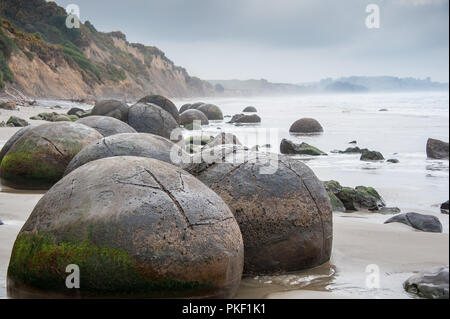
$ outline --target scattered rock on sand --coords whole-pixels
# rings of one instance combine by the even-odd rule
[[[194,164],[186,168],[219,195],[228,205],[238,221],[244,238],[245,255],[245,264],[244,273],[249,274],[270,274],[293,271],[315,267],[329,260],[332,246],[332,210],[327,194],[323,185],[305,164],[280,155],[247,151],[241,146],[228,145],[215,148],[212,157],[209,148],[193,156]],[[208,152],[208,162],[203,162],[205,152]],[[221,165],[213,165],[216,161]]]
[[[14,143],[10,146],[3,158],[0,167],[0,176],[4,184],[21,189],[48,189],[62,177],[67,166],[74,156],[86,146],[102,138],[102,135],[95,130],[82,124],[62,122],[64,123],[50,123],[32,127],[28,130],[22,133],[21,137],[13,136],[12,139],[16,139]]]
[[[350,142],[348,143],[350,144],[357,144],[357,141],[355,140]]]
[[[445,201],[447,202],[442,203],[442,205],[440,207],[441,213],[446,214],[448,215],[449,213],[449,200]]]
[[[317,148],[306,143],[297,144],[290,141],[286,139],[281,140],[280,148],[280,152],[283,154],[288,154],[309,155],[314,156],[327,155],[326,153],[318,149]]]
[[[385,215],[393,215],[401,213],[401,212],[400,208],[396,207],[383,207],[378,210],[378,213]]]
[[[252,106],[250,106],[246,107],[243,111],[243,112],[248,113],[256,113],[257,111],[257,109],[256,108]]]
[[[204,113],[198,110],[193,109],[187,110],[180,114],[179,123],[179,124],[184,126],[189,125],[193,125],[194,120],[195,121],[200,121],[202,126],[203,125],[207,125],[209,124],[209,120],[208,119]]]
[[[90,127],[95,129],[101,134],[105,137],[117,134],[126,133],[137,133],[136,130],[127,124],[119,120],[112,117],[102,116],[91,116],[80,119],[76,122]]]
[[[222,145],[242,145],[241,143],[235,135],[230,133],[221,133],[218,135],[209,142],[207,143],[205,147],[212,148]]]
[[[177,123],[179,122],[179,113],[177,108],[174,103],[165,97],[160,95],[150,95],[145,97],[138,101],[138,103],[147,103],[156,105],[160,107],[164,110],[171,114]]]
[[[174,151],[181,158],[186,159],[189,155],[176,145],[167,139],[160,136],[144,133],[125,133],[106,137],[86,147],[73,158],[66,169],[65,174],[66,175],[86,163],[105,158],[121,156],[131,156],[144,157],[156,159],[167,163],[174,164],[171,159],[171,152]]]
[[[122,121],[127,122],[128,120],[128,113],[129,109],[128,105],[122,102],[115,100],[104,100],[97,103],[92,110],[91,113],[93,115],[107,116],[115,118]]]
[[[128,124],[132,127],[138,132],[155,134],[170,139],[172,131],[179,127],[178,124],[172,115],[163,109],[158,106],[153,104],[142,103],[138,103],[129,108]]]
[[[428,139],[426,150],[428,158],[435,159],[448,159],[449,157],[449,143],[441,141],[436,139],[430,139],[432,138]]]
[[[169,164],[154,159],[135,157],[114,157],[91,162],[68,175],[52,188],[38,203],[16,239],[8,270],[8,296],[20,295],[22,286],[33,287],[44,294],[59,293],[73,297],[162,298],[166,297],[189,298],[199,297],[218,298],[232,298],[240,284],[243,267],[243,243],[240,229],[230,210],[220,197],[190,174]],[[66,267],[71,264],[77,264],[82,272],[80,289],[66,289]]]
[[[11,125],[15,127],[24,127],[30,125],[26,120],[20,118],[15,116],[11,116],[6,123],[7,125]]]
[[[449,265],[440,267],[436,267],[419,273],[413,276],[406,280],[404,284],[404,288],[407,292],[418,295],[423,298],[432,299],[449,299]]]
[[[298,120],[291,125],[290,129],[290,133],[302,133],[306,134],[321,133],[323,132],[323,128],[320,123],[316,120],[311,118],[303,118],[299,120]]]
[[[384,158],[382,154],[380,152],[367,150],[363,150],[360,159],[362,161],[380,161],[384,160]]]
[[[15,102],[3,102],[5,103],[0,103],[0,109],[9,110],[17,110],[17,106]]]
[[[418,230],[424,231],[425,232],[442,233],[442,225],[440,221],[437,217],[431,215],[427,215],[411,212],[413,213],[409,213],[397,215],[387,220],[384,224],[392,223],[396,222],[405,224]]]
[[[208,120],[223,120],[223,116],[222,112],[218,106],[211,104],[201,104],[197,109],[202,112],[207,116]]]
[[[333,193],[345,207],[345,210],[354,211],[358,211],[362,209],[365,209],[373,211],[377,211],[385,206],[385,202],[379,193],[372,187],[358,186],[356,188],[346,187],[341,186],[339,182],[335,181],[326,181],[324,183],[325,187],[329,193]],[[340,206],[338,201],[335,205]]]
[[[239,123],[246,124],[261,123],[261,119],[258,115],[254,114],[252,115],[238,114],[233,116],[229,123]]]
[[[379,112],[385,112],[390,111],[388,109],[384,108],[380,109],[379,108]]]

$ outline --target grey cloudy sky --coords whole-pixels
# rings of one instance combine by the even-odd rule
[[[190,74],[206,79],[237,79],[262,78],[279,82],[305,82],[318,80],[322,78],[355,75],[387,75],[421,77],[431,76],[433,80],[448,82],[449,72],[449,0],[131,0],[125,1],[95,0],[55,0],[60,5],[77,4],[80,8],[82,21],[89,20],[101,31],[113,31],[120,30],[125,33],[130,42],[138,42],[159,47],[178,65],[185,67]],[[365,22],[367,16],[366,7],[370,2],[380,6],[380,29],[367,29]]]

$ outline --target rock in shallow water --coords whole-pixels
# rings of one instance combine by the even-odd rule
[[[444,202],[442,205],[441,203],[440,210],[441,208],[441,213],[446,214],[448,215],[449,213],[449,201]]]
[[[402,223],[409,226],[421,231],[427,232],[438,233],[442,233],[443,229],[442,225],[440,221],[437,217],[431,215],[427,215],[411,212],[413,213],[409,213],[397,215],[385,221],[385,224],[392,223]]]
[[[10,147],[3,158],[0,167],[0,176],[4,184],[21,189],[48,189],[62,177],[67,166],[74,156],[86,146],[102,138],[102,135],[95,130],[82,124],[66,122],[45,124],[33,127],[23,132],[18,139],[16,135],[11,138],[16,140]]]
[[[421,272],[409,278],[404,284],[404,289],[410,293],[412,293],[424,298],[433,299],[449,299],[449,265],[446,266],[438,267]]]
[[[291,133],[312,134],[317,133],[321,133],[323,132],[323,128],[320,123],[316,120],[311,118],[303,118],[293,123],[291,127],[290,126],[290,131]]]
[[[332,247],[332,211],[328,196],[323,185],[305,164],[277,154],[258,153],[247,151],[241,146],[225,146],[208,149],[194,155],[193,164],[184,168],[192,173],[219,195],[228,205],[239,223],[244,238],[245,256],[245,274],[270,274],[293,271],[315,267],[329,260]]]
[[[234,123],[239,124],[252,124],[261,123],[261,119],[258,115],[254,114],[252,115],[238,114],[233,116],[229,123],[234,124]]]
[[[432,139],[430,138],[427,143],[426,151],[427,153],[428,158],[435,159],[448,159],[449,157],[449,143],[441,141],[436,139]]]
[[[180,158],[186,161],[189,155],[176,145],[170,141],[160,136],[144,133],[127,133],[125,134],[118,134],[104,138],[86,147],[74,157],[66,169],[65,174],[66,175],[81,166],[89,162],[104,158],[123,156],[132,156],[152,158],[168,163],[173,164],[171,157],[171,152],[174,152],[174,159]]]
[[[256,113],[257,111],[257,109],[256,108],[252,106],[250,106],[246,107],[243,111],[243,112],[248,113]]]
[[[362,154],[360,158],[361,161],[380,161],[384,160],[384,158],[382,154],[380,152],[367,150],[362,150]]]
[[[316,156],[327,155],[326,153],[320,150],[313,146],[306,143],[296,144],[284,138],[281,142],[280,147],[280,151],[282,154],[301,155],[307,155]]]
[[[68,175],[53,187],[38,203],[16,239],[8,270],[8,296],[20,296],[22,288],[27,286],[37,289],[45,294],[52,293],[66,294],[73,297],[179,297],[184,298],[195,297],[228,298],[233,296],[241,280],[243,265],[243,245],[241,233],[235,219],[227,206],[220,197],[191,175],[173,166],[153,159],[133,157],[114,157],[91,162]],[[65,284],[66,276],[65,269],[68,264],[75,264],[79,266],[82,279],[80,289],[67,289]]]
[[[136,130],[127,124],[117,119],[111,117],[101,116],[90,116],[81,119],[76,122],[82,124],[83,124],[92,128],[96,130],[105,137],[117,134],[126,133],[137,133]]]

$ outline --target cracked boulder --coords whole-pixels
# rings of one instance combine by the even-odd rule
[[[142,103],[137,103],[130,108],[128,116],[128,124],[136,130],[137,132],[154,134],[170,139],[173,131],[180,127],[172,115],[160,107],[154,104]]]
[[[281,155],[248,151],[244,147],[236,145],[226,145],[211,149],[207,148],[193,156],[192,164],[184,168],[213,190],[227,203],[237,220],[243,234],[245,251],[245,262],[244,273],[249,274],[270,274],[283,273],[311,268],[322,264],[329,260],[332,246],[332,211],[329,198],[323,185],[317,178],[311,169],[299,161],[295,161]]]
[[[129,121],[128,120],[128,113],[129,109],[128,105],[122,102],[115,100],[104,100],[97,103],[91,111],[91,115],[109,116],[125,122]]]
[[[145,103],[157,105],[172,115],[176,122],[179,122],[179,113],[177,108],[174,103],[165,97],[158,95],[150,95],[145,97],[138,101],[138,103]]]
[[[75,122],[91,127],[96,130],[105,137],[117,134],[126,133],[137,133],[136,130],[127,124],[121,121],[111,117],[101,116],[90,116],[81,119]]]
[[[241,282],[243,266],[243,242],[239,227],[229,208],[219,196],[190,174],[169,164],[154,159],[134,157],[112,157],[88,163],[65,177],[44,195],[33,211],[16,239],[8,270],[8,296],[19,297],[30,287],[39,296],[56,294],[72,297],[157,298],[173,297],[178,298],[204,297],[211,298],[232,298]],[[80,289],[66,289],[66,266],[72,264],[79,266],[81,281]]]
[[[25,189],[48,189],[62,177],[66,168],[74,156],[90,143],[93,143],[102,138],[102,135],[95,130],[87,126],[81,124],[68,122],[62,122],[58,123],[50,123],[23,129],[11,138],[13,143],[8,142],[4,147],[9,147],[3,156],[0,167],[0,177],[3,183],[14,188]]]
[[[86,147],[73,158],[66,170],[65,175],[85,164],[100,159],[121,156],[132,156],[152,158],[171,164],[178,165],[187,161],[191,158],[184,150],[170,141],[160,136],[144,133],[126,133],[111,136],[104,138]]]

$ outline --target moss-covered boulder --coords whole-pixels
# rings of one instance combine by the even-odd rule
[[[86,147],[73,158],[66,169],[65,174],[66,175],[84,164],[100,159],[105,158],[121,156],[132,156],[152,158],[175,165],[178,165],[189,158],[189,154],[185,152],[178,146],[167,139],[160,136],[144,133],[125,133],[106,137]]]
[[[280,146],[280,151],[282,154],[299,155],[307,155],[316,156],[327,155],[326,153],[313,146],[306,143],[297,144],[293,142],[286,139],[282,139]]]
[[[105,137],[117,134],[128,133],[137,133],[136,130],[127,124],[121,121],[111,117],[101,116],[90,116],[78,120],[77,123],[83,124],[90,127],[95,129],[101,134]]]
[[[3,159],[3,158],[9,150],[11,147],[20,137],[33,128],[37,126],[35,125],[30,125],[22,128],[18,131],[5,143],[0,152],[0,165]]]
[[[130,108],[129,113],[128,124],[136,130],[137,132],[154,134],[170,139],[173,131],[179,127],[178,122],[174,119],[172,115],[157,105],[145,103],[137,103]]]
[[[65,122],[59,123],[52,123],[36,126],[22,133],[20,137],[13,136],[14,142],[9,148],[1,161],[0,170],[0,177],[3,183],[16,188],[25,189],[48,189],[62,177],[67,166],[74,156],[85,147],[103,137],[96,130],[81,124]]]
[[[160,95],[150,95],[145,97],[138,101],[138,103],[147,103],[156,105],[160,107],[172,115],[174,119],[178,122],[179,122],[179,113],[177,108],[174,103],[165,97]]]
[[[244,273],[249,274],[273,274],[300,270],[315,267],[329,260],[332,246],[332,211],[329,198],[323,185],[305,164],[276,154],[258,153],[245,150],[242,146],[225,145],[212,149],[207,148],[193,156],[192,163],[185,168],[219,195],[227,203],[237,220],[243,234],[245,251],[245,262]]]
[[[342,187],[339,183],[339,182],[335,181],[331,180],[333,181],[328,181],[324,182],[324,185],[330,199],[331,204],[332,208],[333,211],[342,212],[346,212],[346,210],[345,206],[342,202],[337,196],[342,189]]]
[[[202,112],[207,116],[208,120],[223,120],[224,117],[223,116],[222,112],[219,107],[213,104],[203,104],[197,108],[196,109]]]
[[[291,125],[290,129],[290,133],[305,134],[315,134],[324,132],[323,128],[320,123],[316,120],[311,118],[303,118],[299,120],[298,120]]]
[[[104,100],[96,103],[94,107],[91,112],[91,115],[109,116],[125,122],[129,121],[128,120],[128,112],[129,108],[127,104],[116,100]]]
[[[187,298],[195,297],[228,298],[233,296],[241,280],[243,265],[243,245],[241,233],[234,217],[221,198],[190,174],[169,164],[154,159],[134,157],[112,157],[88,163],[65,177],[50,190],[38,203],[16,239],[8,268],[8,296],[16,297],[29,288],[43,296],[57,294],[81,298],[89,297],[146,298],[174,297]],[[75,264],[80,268],[80,289],[66,289],[66,266]]]
[[[379,152],[377,151],[363,150],[360,159],[362,161],[380,161],[384,160],[384,156]]]
[[[14,127],[25,127],[29,125],[30,125],[27,121],[21,118],[15,116],[11,116],[6,123],[8,125],[10,125]]]

